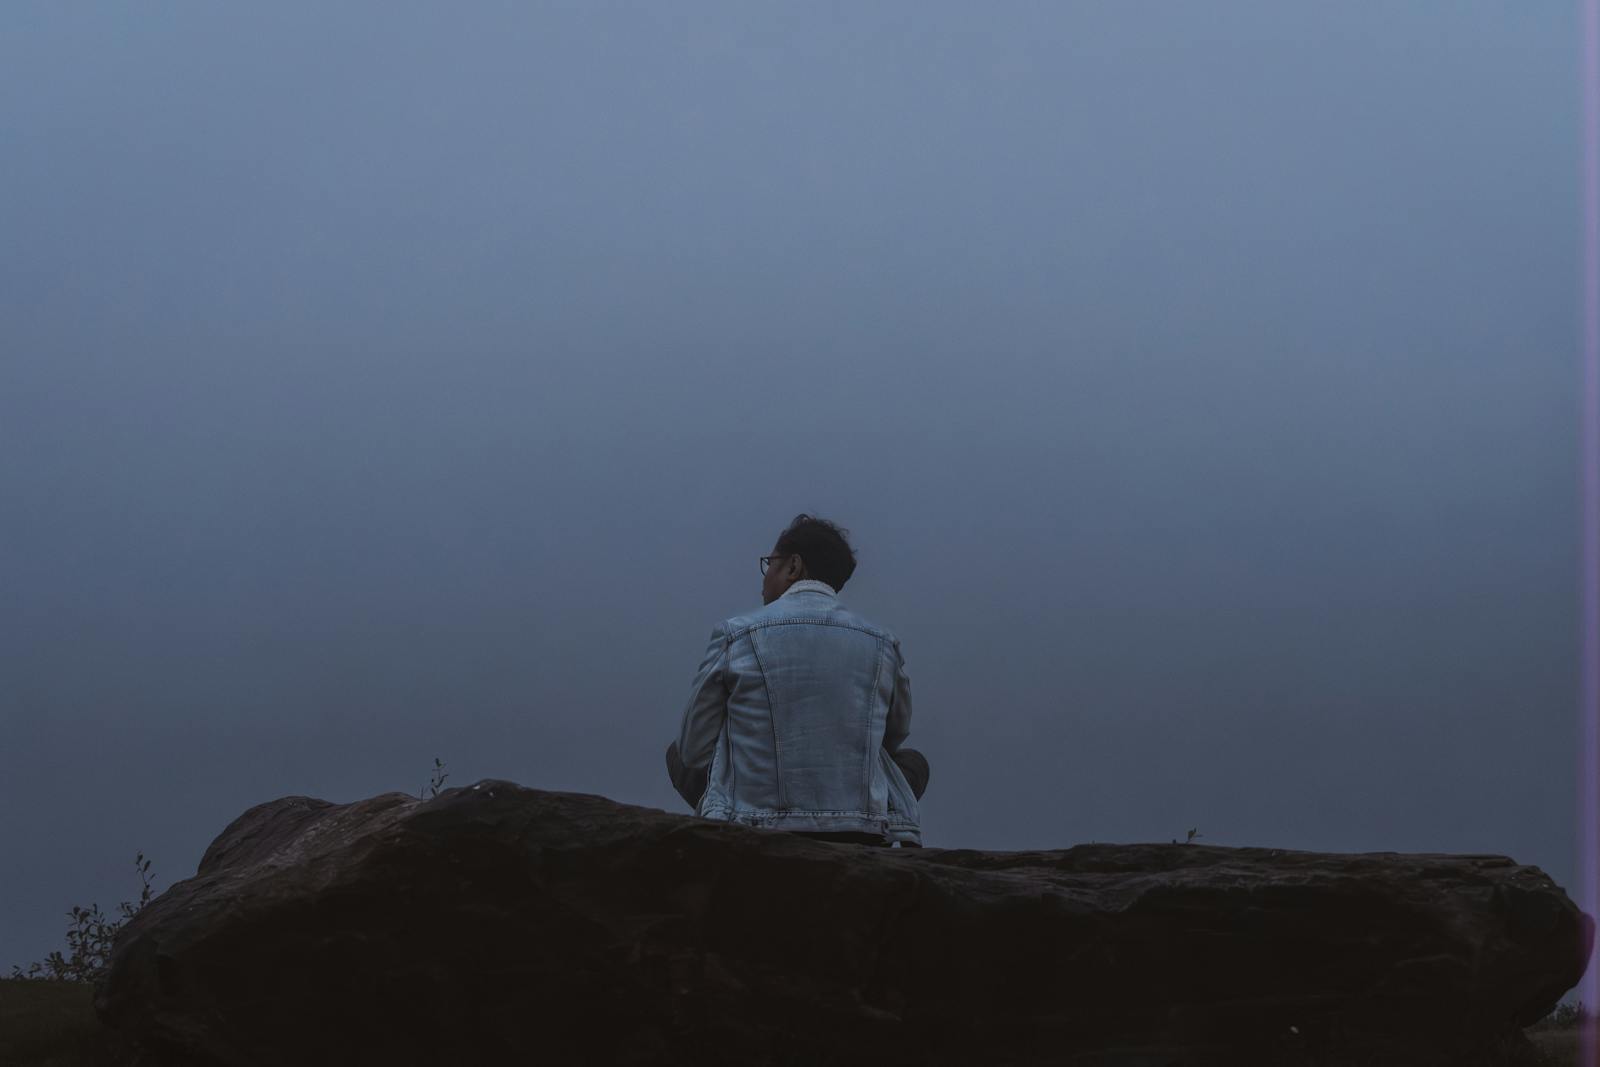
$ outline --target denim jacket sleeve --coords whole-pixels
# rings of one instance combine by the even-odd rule
[[[899,640],[895,638],[893,643],[896,674],[894,691],[887,716],[882,746],[891,755],[897,751],[909,735],[912,708],[909,677],[906,671]]]
[[[712,632],[706,652],[696,674],[688,703],[683,714],[678,743],[679,754],[685,768],[689,770],[704,768],[710,764],[713,752],[727,712],[728,692],[726,674],[729,644],[725,627],[719,623]]]

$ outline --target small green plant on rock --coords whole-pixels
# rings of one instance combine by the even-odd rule
[[[440,788],[449,774],[443,771],[444,764],[436,757],[434,763],[431,780],[427,788],[430,792],[427,798],[419,791],[419,799],[429,799],[438,795]]]
[[[72,924],[66,932],[67,954],[53,950],[43,961],[31,963],[26,971],[14,964],[10,978],[49,981],[96,982],[103,977],[108,966],[115,937],[125,922],[139,912],[152,898],[152,887],[149,875],[150,862],[141,852],[136,855],[135,867],[143,885],[138,904],[123,901],[118,907],[121,917],[113,919],[102,913],[96,902],[87,908],[74,906],[68,914]]]

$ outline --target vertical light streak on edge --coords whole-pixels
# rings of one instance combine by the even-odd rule
[[[1580,442],[1581,569],[1580,672],[1579,834],[1580,908],[1600,919],[1600,0],[1582,0],[1582,146],[1583,291],[1581,296],[1583,353]],[[1591,1014],[1600,1008],[1600,978],[1592,956],[1578,992]],[[1599,1063],[1595,1027],[1585,1027],[1581,1038],[1583,1063]]]

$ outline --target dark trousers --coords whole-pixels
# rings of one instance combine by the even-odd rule
[[[789,831],[797,835],[819,840],[870,845],[881,847],[892,847],[893,842],[874,834],[858,832],[823,832]]]

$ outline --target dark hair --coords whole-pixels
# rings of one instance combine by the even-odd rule
[[[800,556],[804,563],[809,577],[825,582],[837,591],[841,590],[855,570],[856,564],[854,551],[846,540],[847,531],[826,520],[800,513],[779,536],[774,551],[780,555],[792,554]]]

